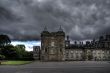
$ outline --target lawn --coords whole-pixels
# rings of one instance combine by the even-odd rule
[[[32,63],[32,61],[5,61],[0,64],[2,65],[21,65],[25,64]]]

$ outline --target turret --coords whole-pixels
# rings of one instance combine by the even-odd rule
[[[58,29],[57,35],[62,36],[66,37],[65,36],[65,33],[60,25],[59,31]]]
[[[62,26],[61,28],[61,24],[59,30],[59,31],[63,31]]]
[[[49,32],[46,26],[45,26],[43,31],[41,33],[41,37],[44,36],[48,36],[49,34]]]
[[[44,28],[44,31],[48,31],[46,25]]]

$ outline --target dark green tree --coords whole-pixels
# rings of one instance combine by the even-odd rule
[[[34,60],[33,57],[33,52],[31,52],[25,51],[23,58],[24,56],[24,60]]]
[[[10,38],[6,35],[0,35],[0,47],[3,47],[11,43],[11,42]]]
[[[25,54],[25,45],[16,45],[15,48],[18,59],[22,59],[24,54]]]
[[[0,60],[1,60],[5,59],[5,56],[0,54]]]
[[[9,60],[14,59],[17,57],[16,50],[15,50],[13,45],[9,45],[5,46],[5,47],[1,49],[1,54],[5,56],[5,59],[11,59]]]

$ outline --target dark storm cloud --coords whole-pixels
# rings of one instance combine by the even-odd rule
[[[22,39],[26,40],[25,39],[33,40],[31,39],[39,39],[40,37],[40,33],[45,25],[47,26],[49,31],[57,31],[60,25],[62,25],[63,28],[66,33],[66,34],[70,35],[71,39],[76,40],[80,40],[91,39],[95,37],[99,36],[103,34],[109,33],[110,29],[110,0],[0,0],[0,33],[8,34],[12,39],[18,39],[18,40]]]

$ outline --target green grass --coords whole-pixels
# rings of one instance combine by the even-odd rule
[[[31,63],[33,61],[4,61],[6,62],[2,62],[1,65],[21,65]]]

